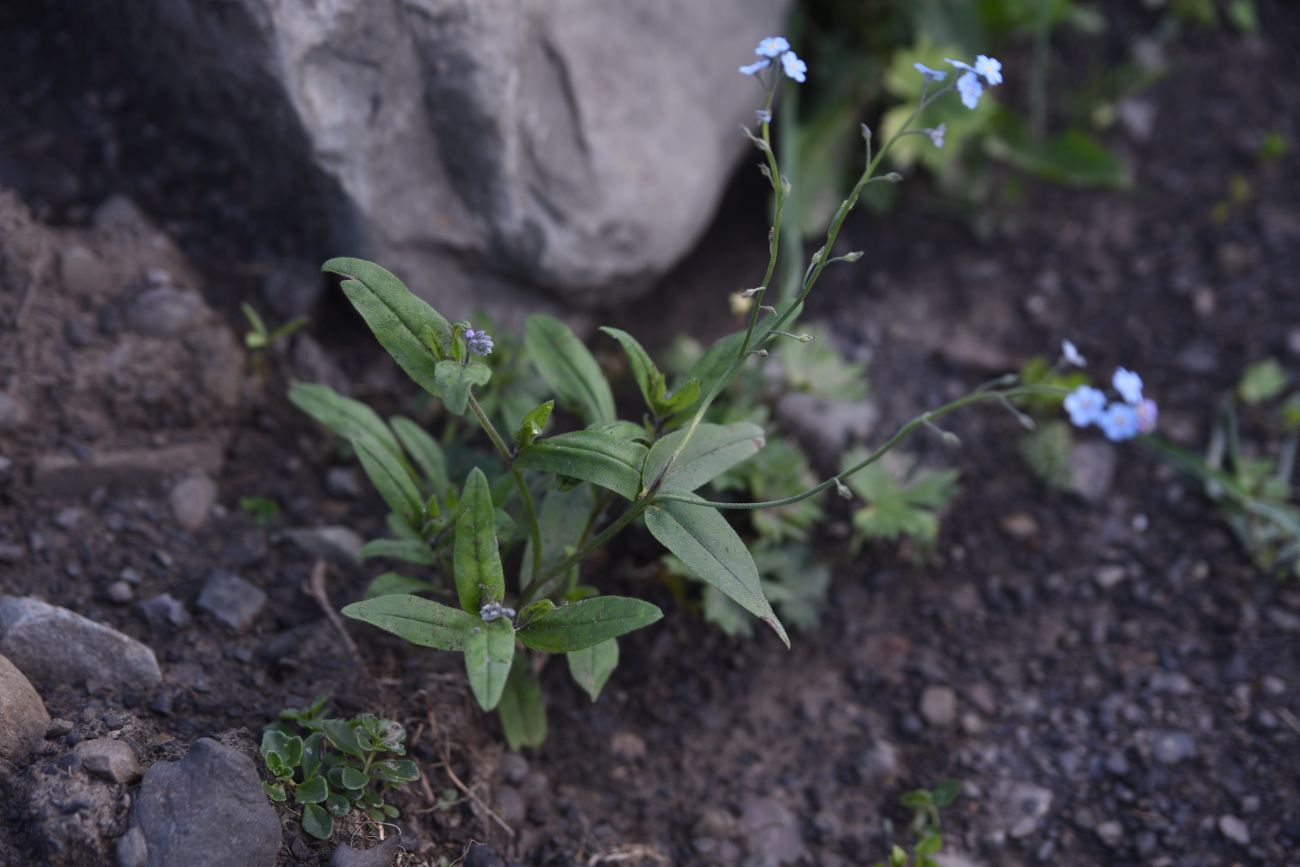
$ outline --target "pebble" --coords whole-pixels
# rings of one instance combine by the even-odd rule
[[[82,298],[91,298],[104,293],[110,289],[111,274],[104,261],[89,249],[83,246],[77,245],[63,248],[59,254],[59,275],[64,288],[72,295]]]
[[[332,467],[326,471],[325,485],[328,492],[335,496],[353,498],[360,497],[364,492],[364,488],[356,471],[350,467]]]
[[[1244,821],[1234,815],[1221,815],[1218,820],[1218,829],[1225,839],[1242,846],[1248,846],[1252,840],[1249,829]]]
[[[640,760],[646,756],[647,748],[643,739],[637,734],[630,732],[619,732],[612,736],[610,743],[611,752],[618,758],[627,762]]]
[[[164,337],[179,334],[191,325],[203,314],[205,307],[202,298],[196,293],[169,286],[159,286],[143,291],[132,300],[125,313],[126,322],[132,330],[145,336]]]
[[[938,728],[952,726],[957,717],[957,697],[955,691],[949,686],[928,686],[922,693],[919,706],[919,710],[928,725]]]
[[[0,656],[0,758],[15,761],[21,760],[41,746],[51,726],[51,720],[40,697],[22,672],[4,656]]]
[[[476,842],[471,844],[464,857],[464,867],[506,867],[506,862],[485,845]]]
[[[1050,810],[1055,794],[1047,788],[1032,783],[1020,781],[1006,781],[1000,785],[997,794],[997,799],[1005,826],[1005,831],[1011,838],[1020,839],[1028,836],[1036,831]]]
[[[150,865],[203,865],[207,867],[276,867],[282,833],[279,816],[262,791],[261,781],[253,761],[245,755],[208,737],[195,742],[184,759],[154,763],[146,772],[131,812],[131,830],[117,846],[119,867],[146,867]]]
[[[897,751],[892,744],[884,740],[877,740],[865,750],[859,763],[859,771],[867,781],[890,781],[898,774],[899,762]]]
[[[66,609],[53,606],[34,598],[8,596],[0,598],[0,649],[30,679],[38,682],[83,684],[92,682],[120,690],[147,690],[161,683],[161,674],[154,652],[143,644],[115,630]]]
[[[105,592],[108,599],[113,602],[119,604],[125,604],[131,602],[134,598],[134,591],[131,585],[124,580],[117,580],[108,585]]]
[[[27,406],[17,398],[4,392],[0,392],[0,430],[14,430],[26,424],[30,416]]]
[[[1098,586],[1105,590],[1111,589],[1124,581],[1127,575],[1125,567],[1118,565],[1107,565],[1098,570],[1094,577],[1094,579]]]
[[[140,763],[133,749],[125,742],[110,738],[97,738],[79,743],[73,750],[87,771],[110,782],[121,784],[129,783],[139,778],[141,771]]]
[[[506,785],[497,787],[495,794],[495,802],[496,810],[503,820],[509,825],[516,828],[523,824],[526,816],[527,806],[519,791],[511,786]]]
[[[1160,762],[1167,765],[1173,765],[1192,757],[1196,751],[1195,741],[1191,736],[1183,732],[1172,730],[1156,730],[1151,733],[1150,742],[1152,755]]]
[[[742,804],[741,819],[744,836],[751,855],[760,855],[771,864],[793,864],[805,856],[806,847],[797,819],[783,804],[773,798],[751,797]]]
[[[342,567],[355,567],[361,563],[361,549],[365,542],[360,535],[348,527],[335,525],[334,526],[293,528],[285,531],[285,536],[311,556]]]
[[[498,764],[498,770],[502,778],[509,784],[518,785],[526,779],[530,769],[528,761],[522,756],[517,753],[508,752],[503,754]]]
[[[193,475],[180,480],[171,490],[170,503],[173,514],[178,523],[186,530],[195,531],[205,523],[217,499],[218,491],[216,483],[206,475]]]
[[[199,595],[196,606],[236,632],[242,632],[249,627],[265,605],[268,596],[260,588],[236,574],[220,569],[214,569],[209,574]]]
[[[1124,829],[1120,822],[1112,820],[1100,823],[1096,826],[1095,832],[1100,841],[1109,848],[1117,848],[1122,844],[1124,837]]]
[[[1067,465],[1070,481],[1069,489],[1090,503],[1101,503],[1109,495],[1115,474],[1117,458],[1115,449],[1105,441],[1083,440],[1072,445],[1067,458]]]
[[[137,608],[153,632],[161,636],[166,636],[187,625],[191,618],[184,604],[169,594],[163,593],[138,603]]]
[[[355,849],[346,843],[341,844],[335,851],[329,863],[331,867],[390,867],[396,858],[399,850],[400,838],[394,834],[377,845],[368,849]]]

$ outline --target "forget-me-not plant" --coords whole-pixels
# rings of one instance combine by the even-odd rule
[[[1064,399],[1064,407],[1073,425],[1080,428],[1096,425],[1110,441],[1119,442],[1130,440],[1140,435],[1153,433],[1158,423],[1158,407],[1155,401],[1144,397],[1141,375],[1120,366],[1112,376],[1112,385],[1122,400],[1107,403],[1106,395],[1100,389],[1087,385],[1079,385]],[[1072,342],[1064,341],[1063,346],[1064,359],[1069,363],[1083,366],[1083,359]]]

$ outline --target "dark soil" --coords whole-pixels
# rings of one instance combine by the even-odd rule
[[[460,858],[473,839],[522,864],[764,864],[784,850],[817,867],[868,864],[888,850],[883,819],[901,824],[900,793],[954,777],[964,794],[945,815],[948,848],[979,864],[1300,865],[1300,589],[1259,573],[1197,488],[1140,447],[1113,449],[1118,471],[1099,503],[1045,488],[1020,462],[1016,420],[987,408],[950,419],[964,447],[947,455],[936,440],[917,439],[912,450],[962,468],[964,493],[946,519],[937,554],[922,562],[880,547],[847,561],[834,523],[825,541],[838,572],[822,624],[785,651],[769,634],[736,642],[679,609],[643,566],[654,548],[636,539],[594,564],[666,607],[665,621],[624,641],[621,668],[594,706],[553,662],[544,671],[551,734],[544,750],[504,761],[495,722],[475,709],[454,656],[420,652],[353,626],[362,654],[356,659],[304,587],[314,561],[280,535],[286,527],[345,524],[368,536],[382,533],[379,500],[325,484],[329,469],[349,466],[331,441],[282,399],[287,378],[311,372],[353,382],[353,394],[400,407],[411,397],[388,363],[330,312],[312,333],[343,361],[312,368],[296,349],[276,353],[245,376],[241,408],[227,413],[217,512],[194,533],[172,519],[165,470],[130,488],[98,487],[71,494],[42,489],[32,474],[38,456],[105,435],[57,404],[76,369],[56,365],[30,394],[34,420],[16,435],[0,431],[0,454],[15,462],[14,480],[0,483],[0,540],[19,552],[0,564],[0,591],[38,595],[145,640],[158,653],[166,681],[155,695],[90,695],[69,685],[42,692],[51,714],[77,724],[36,760],[48,763],[124,715],[142,761],[176,757],[197,737],[244,728],[255,735],[282,708],[327,692],[341,711],[382,710],[407,724],[428,782],[397,798],[415,864]],[[1247,364],[1272,355],[1300,374],[1300,180],[1293,149],[1300,143],[1300,18],[1283,3],[1261,3],[1261,38],[1246,40],[1227,31],[1188,32],[1169,53],[1170,74],[1139,97],[1159,109],[1149,139],[1113,130],[1106,140],[1133,165],[1138,185],[1130,192],[1075,191],[1025,182],[1023,199],[992,211],[983,238],[908,201],[886,219],[855,217],[843,246],[869,252],[857,268],[831,271],[808,313],[855,353],[869,357],[881,439],[906,418],[1073,338],[1099,373],[1121,364],[1142,372],[1172,440],[1203,445],[1218,399]],[[80,243],[94,208],[109,192],[127,192],[182,242],[224,310],[249,287],[247,278],[226,274],[201,238],[206,216],[165,191],[203,154],[200,138],[180,142],[176,166],[157,177],[105,162],[88,132],[55,149],[47,137],[70,131],[78,112],[52,106],[0,122],[0,168],[59,229],[51,243]],[[614,318],[698,326],[701,307],[746,284],[762,246],[761,205],[745,185],[733,194],[714,237],[645,305]],[[106,587],[134,569],[138,600],[166,592],[191,605],[211,568],[229,568],[266,590],[271,599],[248,633],[235,635],[202,616],[170,635],[150,631],[134,605],[108,602]],[[24,814],[24,767],[1,778],[0,863],[45,864],[45,843]],[[177,411],[128,421],[128,446],[192,438],[209,421]],[[13,19],[16,71],[0,93],[38,81],[44,30]],[[326,582],[335,607],[358,597],[373,570],[332,567]],[[331,849],[302,837],[289,817],[283,864],[318,863]],[[265,528],[237,508],[241,496],[274,497],[284,514]],[[1260,162],[1259,143],[1278,130],[1293,146],[1279,161]],[[1248,180],[1252,195],[1216,219],[1233,174]],[[461,783],[474,793],[450,810],[432,810],[432,794]],[[921,711],[923,693],[956,695],[953,719]],[[112,133],[137,114],[126,96],[104,115]],[[310,235],[262,257],[316,255]],[[52,321],[78,314],[57,299],[35,309]],[[1112,32],[1107,43],[1122,55],[1137,33]],[[58,177],[98,179],[58,194]],[[167,400],[185,404],[184,385],[169,383]],[[75,89],[71,78],[47,85],[65,98]],[[10,391],[24,371],[0,364]],[[32,338],[3,336],[1,355]],[[58,295],[55,270],[36,271]],[[1223,830],[1243,822],[1250,840]]]

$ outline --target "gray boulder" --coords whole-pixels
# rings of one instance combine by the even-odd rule
[[[115,630],[70,611],[31,597],[0,597],[0,652],[30,679],[39,683],[65,683],[101,685],[117,689],[148,689],[161,683],[161,674],[154,652],[143,644]]]
[[[0,759],[15,761],[24,758],[42,744],[50,719],[41,699],[25,676],[5,656],[0,656]]]
[[[153,764],[145,774],[131,813],[131,827],[116,845],[120,867],[169,867],[174,864],[194,867],[275,867],[281,839],[280,819],[263,792],[255,766],[247,756],[210,738],[197,740],[183,760]]]
[[[753,81],[737,73],[760,38],[780,32],[789,0],[627,0],[341,0],[321,5],[248,0],[118,2],[113,4],[172,86],[209,118],[212,130],[237,152],[252,155],[269,139],[279,148],[275,165],[312,164],[340,253],[377,259],[449,315],[460,317],[485,307],[508,313],[542,304],[538,289],[572,305],[608,303],[635,296],[691,247],[708,223],[737,156],[748,146],[737,128],[751,122],[761,94]],[[314,207],[299,190],[304,210]]]

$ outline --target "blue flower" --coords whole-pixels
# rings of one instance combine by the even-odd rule
[[[943,71],[933,69],[921,63],[914,63],[914,68],[923,75],[923,77],[932,82],[940,82],[946,79],[947,73]]]
[[[1064,399],[1064,407],[1069,415],[1072,424],[1078,427],[1083,428],[1100,421],[1106,406],[1106,399],[1104,393],[1098,389],[1085,385],[1080,385]]]
[[[750,64],[739,67],[739,72],[746,75],[752,76],[771,65],[771,60],[763,59]]]
[[[772,119],[772,111],[765,109],[758,109],[755,113],[757,122],[761,124],[770,123]]]
[[[781,61],[785,75],[796,82],[802,83],[806,81],[807,64],[799,58],[795,52],[791,51],[786,51],[781,56]]]
[[[1074,343],[1069,340],[1062,341],[1062,359],[1069,365],[1081,368],[1086,367],[1086,359],[1082,356]]]
[[[1137,405],[1136,410],[1137,426],[1140,433],[1149,434],[1155,431],[1158,420],[1158,408],[1156,402],[1146,398]]]
[[[943,148],[945,143],[946,127],[946,123],[941,123],[939,126],[926,130],[926,132],[935,148]]]
[[[1111,383],[1115,389],[1128,404],[1135,406],[1143,400],[1143,382],[1139,375],[1122,367],[1116,370]]]
[[[767,58],[777,58],[790,50],[790,45],[787,39],[781,36],[775,36],[762,39],[755,50],[755,54]]]
[[[464,331],[463,336],[467,350],[472,354],[486,356],[492,352],[494,345],[493,339],[484,331],[469,328]]]
[[[1003,80],[1001,72],[1001,64],[998,60],[982,55],[978,55],[973,70],[984,78],[987,83],[991,86],[995,86],[1001,84]]]
[[[960,70],[975,72],[974,67],[962,61],[949,58],[945,58],[945,62]]]
[[[963,105],[972,110],[977,107],[984,88],[978,75],[972,71],[967,71],[957,80],[957,88],[960,94]]]
[[[1116,402],[1111,404],[1102,415],[1098,423],[1107,439],[1113,442],[1121,442],[1135,438],[1140,432],[1138,414],[1133,407],[1126,404]]]

